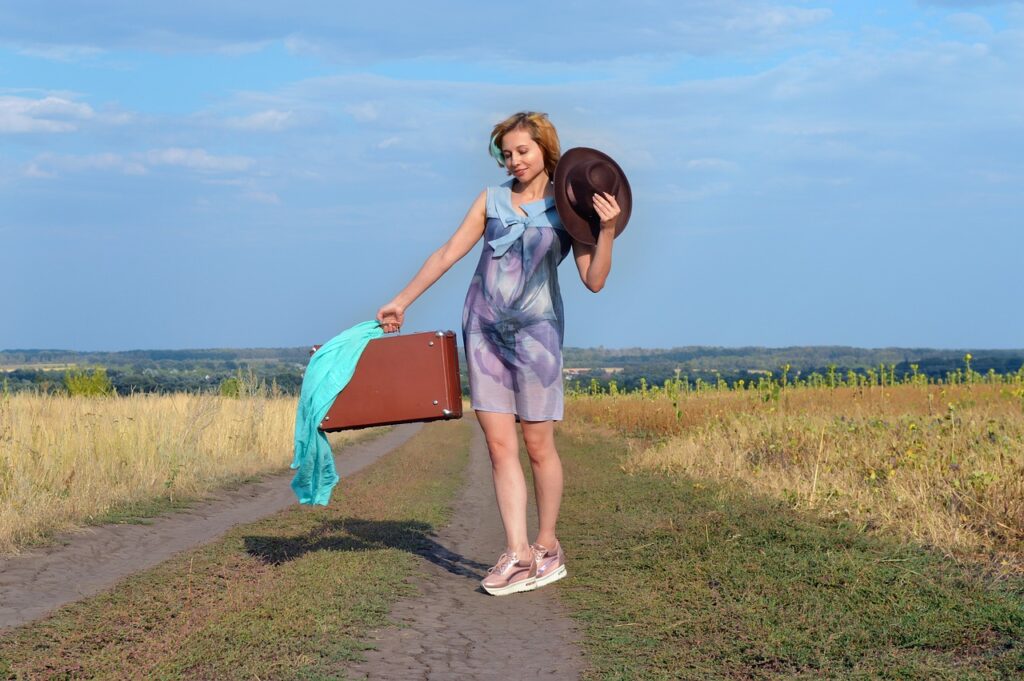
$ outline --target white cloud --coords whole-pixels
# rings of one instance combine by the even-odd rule
[[[858,131],[849,123],[823,120],[820,116],[808,116],[800,118],[791,115],[760,125],[757,129],[765,132],[779,135],[805,137],[824,137],[845,135]]]
[[[627,56],[681,54],[722,54],[777,44],[833,16],[823,0],[816,7],[770,0],[682,0],[634,3],[627,8],[613,3],[545,2],[526,0],[519,5],[522,15],[545,17],[530,25],[530,45],[544,45],[544,49],[524,49],[523,40],[498,37],[508,20],[508,8],[498,3],[451,0],[442,12],[429,3],[410,3],[387,0],[353,6],[327,2],[279,3],[265,1],[205,3],[188,0],[158,4],[117,0],[105,3],[107,10],[69,9],[63,22],[54,22],[49,3],[23,2],[0,23],[0,42],[29,41],[34,45],[53,45],[68,53],[64,45],[84,43],[113,50],[126,49],[165,53],[204,52],[239,55],[263,49],[267,44],[282,44],[289,53],[350,64],[381,60],[431,58],[460,58],[473,61],[517,59],[536,64],[562,61],[578,63]]]
[[[297,33],[293,33],[283,37],[283,44],[285,48],[289,53],[298,55],[323,56],[324,51],[323,46],[314,41],[310,41]]]
[[[364,102],[347,106],[343,109],[352,116],[355,121],[363,123],[377,120],[380,116],[378,105],[372,102]]]
[[[102,49],[88,45],[41,44],[22,46],[15,48],[17,54],[53,61],[71,63],[93,58],[104,53]]]
[[[960,12],[951,14],[945,18],[948,24],[953,28],[967,35],[983,38],[991,36],[994,32],[992,25],[986,19],[980,15],[973,13]]]
[[[37,179],[50,179],[56,177],[56,173],[44,169],[36,162],[30,162],[26,167],[24,173],[26,177]]]
[[[33,99],[15,96],[0,96],[0,133],[59,133],[76,131],[81,122],[95,118],[97,113],[87,104],[72,101],[63,97],[47,96],[40,99]]]
[[[148,169],[137,159],[113,153],[101,153],[78,156],[47,153],[39,155],[26,165],[24,175],[31,178],[44,179],[57,177],[61,172],[75,172],[98,171],[116,172],[127,175],[145,175]]]
[[[733,15],[725,18],[723,25],[726,30],[761,36],[775,36],[796,29],[806,28],[828,20],[832,15],[832,10],[768,5],[766,6],[740,7]]]
[[[145,175],[151,167],[160,166],[180,167],[201,172],[241,172],[250,169],[255,163],[253,159],[241,156],[215,156],[200,148],[168,148],[124,155],[109,152],[84,155],[67,155],[48,153],[40,154],[24,166],[23,176],[39,179],[58,177],[61,173],[77,173],[91,171],[113,172],[128,175]]]
[[[248,42],[228,43],[218,46],[217,51],[222,54],[233,57],[239,57],[259,52],[266,48],[270,45],[270,41],[265,40]]]
[[[994,5],[1007,4],[1013,5],[1019,3],[1019,0],[917,0],[920,5],[932,5],[950,7],[981,7]]]
[[[213,155],[201,148],[175,148],[157,149],[151,150],[145,154],[144,158],[151,165],[162,165],[183,167],[195,170],[216,172],[245,171],[254,165],[254,160],[248,157],[240,156],[219,156]]]
[[[1018,186],[1024,185],[1024,173],[1018,174],[1004,172],[987,169],[973,169],[969,171],[970,175],[977,177],[987,183],[998,185],[1010,184]]]
[[[280,205],[281,201],[278,195],[274,192],[254,191],[250,191],[241,195],[243,199],[251,202],[268,205]]]
[[[400,143],[400,138],[396,136],[392,136],[387,138],[380,141],[377,145],[377,149],[386,149],[394,146]]]
[[[294,122],[295,117],[293,111],[283,111],[271,109],[254,113],[247,116],[228,118],[225,123],[229,127],[242,130],[255,131],[281,131],[291,126]]]

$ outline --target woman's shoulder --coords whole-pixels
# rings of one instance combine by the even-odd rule
[[[494,193],[500,191],[510,191],[515,182],[515,178],[509,178],[509,179],[497,185],[491,185],[487,186],[485,191],[489,193]]]
[[[499,213],[508,201],[515,178],[510,179],[498,185],[487,186],[484,191],[486,198],[486,211],[487,217],[500,217]]]

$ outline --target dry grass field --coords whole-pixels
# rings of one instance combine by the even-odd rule
[[[827,388],[801,387],[772,392],[749,390],[709,390],[680,393],[662,389],[626,394],[576,395],[566,411],[633,436],[633,451],[626,469],[656,470],[699,478],[737,482],[785,500],[789,505],[851,520],[866,529],[878,528],[937,547],[953,557],[979,559],[997,573],[1024,573],[1024,391],[1019,384],[976,384],[950,385],[916,384]]]
[[[294,430],[295,398],[256,394],[235,398],[190,394],[87,397],[22,393],[0,396],[0,553],[10,553],[72,527],[110,517],[111,513],[135,506],[152,507],[198,497],[216,487],[256,475],[286,469],[291,462]]]

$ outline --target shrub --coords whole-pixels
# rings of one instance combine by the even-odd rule
[[[242,387],[242,383],[240,379],[236,377],[230,377],[225,379],[220,383],[219,390],[219,394],[224,397],[235,398],[240,397]]]
[[[114,393],[114,389],[105,368],[99,367],[90,371],[83,369],[73,369],[65,371],[64,382],[70,396],[85,396],[89,397],[110,395]]]

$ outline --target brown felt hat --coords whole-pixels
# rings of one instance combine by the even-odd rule
[[[612,158],[600,151],[591,148],[577,147],[566,151],[561,157],[555,169],[554,178],[555,201],[558,213],[566,229],[573,238],[583,244],[596,245],[601,220],[593,208],[593,195],[598,192],[614,195],[621,211],[618,217],[615,232],[616,237],[624,230],[630,217],[632,205],[631,189],[627,179],[621,168]]]

